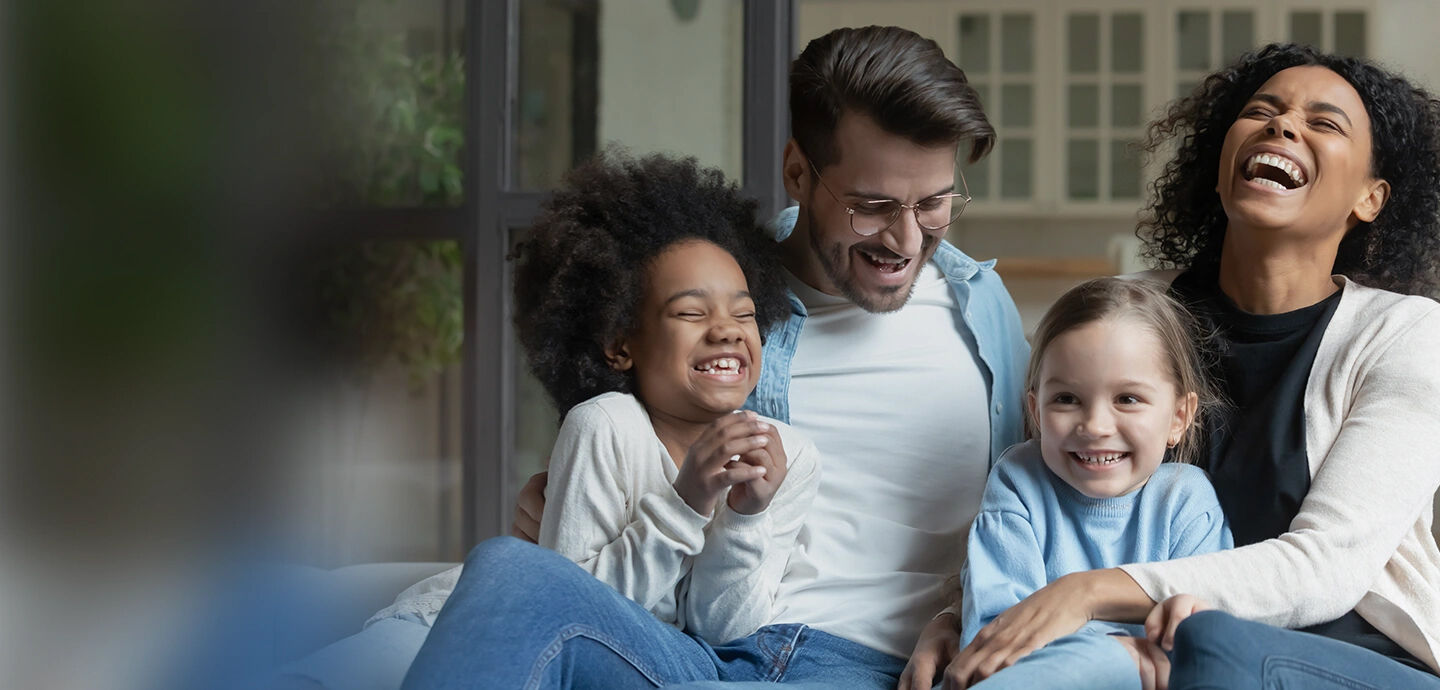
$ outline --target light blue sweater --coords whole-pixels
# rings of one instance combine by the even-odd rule
[[[962,571],[962,648],[989,621],[1034,591],[1065,574],[1138,562],[1158,561],[1232,548],[1233,540],[1218,500],[1203,470],[1187,464],[1163,463],[1142,488],[1121,497],[1102,499],[1087,498],[1045,467],[1037,440],[1011,446],[996,464],[987,482],[981,508],[971,528],[966,565]],[[1144,636],[1140,626],[1093,621],[1081,630]]]

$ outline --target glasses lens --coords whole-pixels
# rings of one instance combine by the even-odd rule
[[[871,236],[879,233],[891,225],[899,215],[900,208],[898,204],[891,202],[870,202],[857,205],[850,216],[853,231],[862,236]]]
[[[945,228],[951,224],[963,213],[968,201],[964,196],[946,196],[926,200],[919,205],[916,210],[919,223],[924,228],[934,230]]]

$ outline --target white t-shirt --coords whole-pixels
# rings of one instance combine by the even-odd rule
[[[908,656],[919,631],[945,604],[945,582],[962,567],[966,534],[980,504],[988,468],[990,439],[987,385],[949,285],[933,263],[924,265],[908,304],[896,312],[871,315],[844,298],[824,295],[789,275],[790,286],[809,311],[791,365],[790,402],[791,424],[814,442],[825,459],[825,470],[795,557],[780,590],[774,623],[799,622],[896,656]]]

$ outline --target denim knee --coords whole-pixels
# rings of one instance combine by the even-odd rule
[[[555,567],[564,568],[573,565],[569,560],[550,549],[511,536],[501,536],[488,539],[475,546],[467,556],[462,576],[479,577],[488,579],[487,574],[513,574],[519,572],[534,572]]]
[[[1180,623],[1176,630],[1174,641],[1174,653],[1178,656],[1190,656],[1197,653],[1204,654],[1219,651],[1218,647],[1227,646],[1236,640],[1237,627],[1246,622],[1222,611],[1208,610],[1191,615]]]

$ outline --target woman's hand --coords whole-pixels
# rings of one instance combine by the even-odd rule
[[[1148,613],[1155,604],[1129,575],[1116,568],[1067,574],[1033,593],[998,616],[980,630],[970,644],[960,652],[947,672],[947,688],[953,680],[961,688],[976,683],[1011,665],[1029,653],[1065,635],[1075,632],[1089,620],[1138,621]]]
[[[1118,635],[1113,638],[1124,647],[1136,664],[1143,690],[1168,690],[1168,680],[1170,669],[1170,660],[1162,649],[1149,639]]]
[[[764,466],[741,461],[742,457],[769,445],[773,426],[759,420],[753,412],[744,411],[725,415],[711,423],[691,446],[681,466],[673,485],[680,497],[698,514],[707,516],[712,514],[715,504],[723,492],[731,486],[763,477],[770,471]]]
[[[737,462],[765,469],[764,474],[752,480],[734,485],[727,496],[727,503],[734,512],[747,515],[757,514],[765,510],[770,504],[787,475],[787,457],[777,429],[767,424],[768,429],[765,433],[769,440],[762,448],[742,454]]]
[[[922,631],[906,667],[899,680],[898,690],[929,690],[935,685],[937,672],[947,667],[958,651],[960,638],[957,617],[950,613],[944,613],[931,620]]]
[[[1177,594],[1155,606],[1145,620],[1145,631],[1148,639],[1166,651],[1173,651],[1175,630],[1182,621],[1195,613],[1215,608],[1207,602],[1188,594]]]

